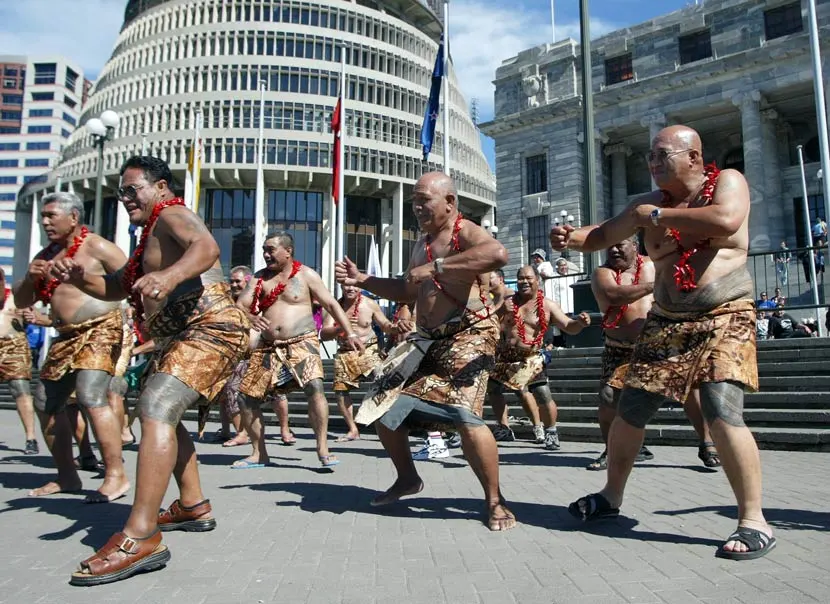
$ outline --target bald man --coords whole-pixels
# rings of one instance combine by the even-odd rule
[[[654,264],[654,304],[644,324],[631,359],[609,435],[607,485],[598,493],[584,496],[569,506],[570,513],[583,520],[617,517],[632,466],[643,441],[645,426],[665,401],[683,402],[695,388],[699,388],[701,405],[738,504],[738,527],[719,548],[715,556],[744,561],[766,555],[777,544],[761,508],[761,470],[757,444],[743,420],[744,389],[758,389],[753,283],[746,266],[749,235],[750,198],[747,184],[741,173],[730,169],[719,172],[715,165],[704,166],[701,140],[695,130],[677,125],[658,132],[647,155],[651,174],[659,190],[636,199],[620,214],[603,223],[575,229],[568,224],[551,229],[551,245],[556,249],[571,249],[587,252],[605,249],[643,229],[645,247]]]

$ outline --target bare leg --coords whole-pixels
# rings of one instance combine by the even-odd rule
[[[240,394],[240,409],[244,426],[247,433],[250,438],[253,450],[251,455],[234,463],[234,466],[246,465],[252,463],[260,463],[265,464],[269,463],[269,458],[266,447],[265,440],[265,426],[261,406],[261,401]]]
[[[287,396],[281,395],[277,395],[273,401],[273,409],[277,417],[280,427],[281,437],[283,444],[293,444],[296,440],[290,428],[289,421],[289,409]]]
[[[81,460],[88,459],[97,459],[95,454],[91,446],[91,442],[89,436],[88,424],[84,412],[79,405],[76,404],[66,405],[66,415],[71,427],[75,442],[77,443]],[[47,445],[51,447],[48,442]]]
[[[758,530],[771,536],[772,532],[764,517],[762,509],[762,483],[760,457],[757,445],[750,431],[743,422],[743,392],[740,386],[727,382],[701,384],[700,391],[702,407],[705,419],[709,422],[714,441],[717,445],[723,467],[736,498],[738,506],[738,526]],[[743,552],[749,550],[745,544],[731,540],[723,546],[724,551]]]
[[[26,440],[33,440],[36,438],[35,433],[34,406],[31,394],[21,394],[16,397],[16,408],[24,428],[25,436]]]
[[[351,397],[348,391],[339,391],[335,393],[338,407],[347,424],[347,433],[342,437],[337,439],[337,442],[351,441],[360,438],[359,430],[353,416],[353,409]]]
[[[226,405],[223,400],[219,406],[219,410],[221,430],[221,434],[226,437],[230,438],[230,419],[228,411]],[[239,433],[238,427],[236,432]]]
[[[40,414],[44,439],[51,453],[56,465],[58,476],[56,481],[51,481],[43,486],[29,492],[29,496],[41,496],[64,492],[74,492],[80,490],[82,486],[81,480],[75,468],[72,453],[72,440],[71,429],[65,411],[62,410],[54,414]]]
[[[498,423],[503,426],[508,426],[509,421],[508,416],[508,409],[504,395],[500,387],[489,387],[487,395],[494,414]]]
[[[386,427],[380,422],[376,422],[376,427],[379,438],[396,469],[397,477],[392,486],[385,492],[372,500],[371,505],[378,506],[390,504],[405,496],[416,494],[422,491],[424,484],[417,472],[410,449],[408,439],[409,431],[404,425],[393,431]]]
[[[189,432],[181,422],[176,426],[175,435],[177,443],[176,459],[173,474],[179,488],[180,494],[179,499],[183,506],[190,507],[202,502],[205,498],[201,488],[200,478],[198,470],[197,457],[194,444]]]
[[[515,517],[507,508],[500,492],[499,483],[498,447],[491,431],[485,426],[481,425],[459,424],[459,431],[462,441],[463,451],[472,469],[478,478],[483,488],[489,516],[488,524],[490,529],[494,531],[508,530],[516,526]]]
[[[527,415],[531,420],[533,426],[539,425],[541,423],[540,416],[540,410],[534,397],[530,392],[523,392],[518,394],[520,398],[522,407]]]
[[[309,420],[315,435],[316,441],[316,445],[318,457],[324,458],[330,455],[328,447],[327,437],[328,425],[328,404],[324,393],[322,380],[316,379],[306,384],[305,391],[308,402],[308,408]]]

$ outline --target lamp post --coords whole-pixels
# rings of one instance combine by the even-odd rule
[[[102,215],[103,157],[104,146],[106,142],[113,139],[115,129],[118,125],[120,120],[118,114],[110,110],[106,110],[101,114],[100,118],[92,118],[86,124],[87,129],[93,137],[93,144],[98,150],[98,158],[96,192],[93,219],[93,229],[96,234],[101,235],[103,230],[102,219]]]
[[[495,239],[497,239],[497,235],[499,230],[497,226],[486,219],[484,219],[481,224],[482,228],[490,234]]]

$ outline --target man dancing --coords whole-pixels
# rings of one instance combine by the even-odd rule
[[[745,178],[735,170],[718,171],[713,165],[704,167],[701,140],[693,129],[676,125],[661,131],[653,140],[649,160],[652,177],[661,189],[637,199],[621,214],[603,223],[576,229],[568,225],[553,228],[550,237],[553,248],[592,251],[606,248],[633,235],[639,228],[644,230],[645,246],[655,265],[654,307],[645,321],[630,363],[608,438],[608,469],[606,486],[598,493],[584,496],[569,506],[571,513],[584,520],[617,516],[634,460],[643,442],[645,426],[667,399],[683,403],[693,388],[699,387],[703,414],[708,422],[738,504],[738,528],[718,549],[716,556],[743,561],[766,555],[776,544],[761,508],[761,470],[757,444],[743,420],[743,388],[758,389],[752,276],[747,272],[749,193]]]
[[[141,238],[130,261],[113,274],[104,276],[86,271],[76,260],[62,259],[55,263],[54,272],[92,296],[113,301],[129,296],[138,320],[157,348],[138,402],[142,431],[137,467],[137,488],[132,511],[122,532],[114,534],[98,552],[81,563],[79,570],[69,579],[72,585],[92,586],[122,580],[138,572],[164,567],[171,554],[162,542],[160,530],[209,531],[216,527],[209,502],[202,493],[195,450],[190,434],[180,421],[186,409],[198,401],[212,401],[246,351],[250,322],[233,303],[219,263],[219,247],[199,217],[184,206],[184,201],[171,192],[172,175],[166,163],[156,157],[141,156],[128,159],[122,168],[118,198],[125,205],[131,224],[143,226]],[[181,493],[167,510],[158,513],[172,473]]]
[[[355,264],[347,258],[337,262],[335,269],[336,278],[342,285],[355,285],[390,300],[417,301],[417,331],[409,335],[405,344],[396,348],[385,363],[359,411],[356,420],[366,425],[378,420],[377,432],[399,475],[391,487],[372,501],[375,506],[390,504],[405,496],[418,493],[424,488],[409,450],[408,434],[411,429],[439,430],[454,427],[461,435],[464,453],[484,490],[489,528],[494,531],[512,529],[516,524],[515,517],[507,508],[499,489],[498,448],[491,432],[481,417],[488,374],[492,368],[499,329],[489,301],[489,272],[506,264],[507,253],[502,244],[459,213],[457,194],[451,178],[443,173],[434,172],[423,175],[417,182],[413,192],[413,209],[423,235],[417,243],[404,281],[371,277],[359,272]]]
[[[278,232],[267,236],[263,246],[263,256],[267,267],[256,273],[238,299],[237,305],[248,313],[254,328],[260,332],[258,346],[251,352],[248,368],[239,386],[239,398],[243,419],[254,448],[252,455],[234,463],[232,468],[243,469],[262,467],[269,462],[264,436],[261,406],[267,394],[286,394],[298,388],[302,389],[307,397],[309,418],[316,438],[318,458],[323,467],[332,467],[340,463],[337,457],[329,452],[327,439],[328,419],[328,404],[324,394],[323,371],[317,328],[313,314],[312,299],[332,315],[345,334],[345,338],[355,350],[363,351],[362,344],[341,307],[328,291],[318,273],[294,259],[294,239],[288,232]]]
[[[10,391],[15,401],[18,413],[24,428],[25,438],[24,455],[34,455],[40,452],[35,434],[34,410],[30,386],[32,371],[32,355],[26,336],[23,311],[16,308],[11,291],[6,285],[5,272],[0,267],[0,290],[3,296],[0,306],[0,380],[8,382]]]
[[[78,404],[84,407],[91,422],[102,453],[105,469],[104,481],[100,488],[85,499],[89,503],[106,503],[124,496],[130,486],[123,468],[121,434],[122,417],[117,417],[108,403],[109,386],[121,351],[123,321],[118,303],[97,300],[70,283],[62,283],[49,273],[55,262],[69,262],[97,278],[122,266],[127,258],[115,244],[89,231],[82,223],[84,205],[74,193],[59,192],[44,196],[41,214],[43,226],[50,244],[35,256],[24,279],[16,284],[14,296],[18,306],[31,306],[37,301],[50,305],[53,324],[60,336],[52,342],[40,374],[40,382],[35,391],[35,404],[41,421],[44,438],[56,464],[58,478],[30,492],[33,497],[80,490],[81,485],[72,454],[72,430],[66,414],[66,404],[74,390]]]
[[[354,420],[350,391],[358,386],[361,379],[369,377],[381,362],[381,358],[377,339],[373,330],[373,323],[386,333],[394,332],[393,324],[385,316],[380,307],[374,300],[364,297],[359,288],[352,286],[343,286],[343,295],[339,303],[349,320],[353,330],[364,346],[363,352],[353,350],[340,327],[335,324],[334,318],[330,315],[326,315],[321,333],[321,340],[338,339],[338,350],[334,360],[334,388],[338,406],[347,424],[347,433],[335,442],[353,441],[360,438],[359,430]]]
[[[496,366],[489,376],[488,396],[496,417],[501,418],[507,414],[504,393],[505,388],[521,397],[530,392],[544,417],[544,426],[540,424],[534,426],[534,432],[537,442],[544,442],[547,450],[560,450],[560,444],[556,426],[558,411],[549,388],[544,362],[541,352],[544,336],[551,324],[571,335],[579,334],[591,322],[588,314],[583,312],[575,319],[570,319],[554,301],[547,299],[539,288],[539,277],[530,265],[521,267],[517,273],[517,292],[505,300],[498,312],[501,325],[501,335],[496,353]],[[510,429],[506,425],[499,427]]]

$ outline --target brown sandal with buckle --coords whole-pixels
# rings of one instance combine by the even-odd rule
[[[189,532],[203,532],[210,531],[216,528],[216,519],[210,516],[212,510],[209,499],[204,500],[190,507],[183,506],[178,498],[166,510],[159,513],[158,522],[159,529],[164,532],[178,530]]]
[[[157,529],[152,535],[141,539],[129,537],[122,532],[114,534],[103,547],[92,556],[80,563],[80,569],[71,575],[70,584],[77,586],[95,586],[119,581],[141,572],[149,572],[164,567],[172,556],[167,547],[161,544],[162,535]]]

